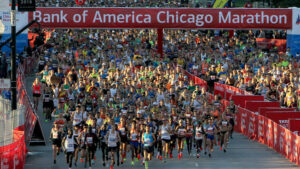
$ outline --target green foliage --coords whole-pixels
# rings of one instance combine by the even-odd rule
[[[295,7],[300,7],[300,1],[298,0],[272,0],[273,3],[276,8],[280,8],[278,7],[282,8]]]

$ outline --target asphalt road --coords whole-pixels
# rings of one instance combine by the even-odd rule
[[[230,141],[229,146],[226,153],[222,152],[216,146],[211,159],[202,152],[199,160],[195,156],[195,151],[193,151],[193,157],[189,158],[187,156],[187,150],[184,150],[184,156],[180,161],[176,158],[170,159],[165,163],[157,159],[153,159],[149,164],[149,169],[194,169],[198,168],[209,169],[239,169],[243,168],[248,169],[271,169],[300,168],[295,165],[273,150],[264,145],[258,143],[249,139],[241,134],[235,133]],[[29,147],[29,152],[26,159],[25,169],[68,169],[64,155],[61,153],[57,159],[57,164],[53,164],[51,144],[48,140],[50,131],[52,124],[45,122],[41,111],[38,112],[43,132],[46,139],[46,146],[33,146]],[[115,166],[114,168],[127,169],[127,168],[134,169],[140,169],[144,168],[141,162],[135,164],[135,166],[131,166],[129,159],[127,162],[119,167]],[[97,159],[95,165],[91,168],[104,168],[102,165],[101,154],[98,150],[96,154]],[[34,78],[32,77],[26,79],[27,85],[28,95],[32,95],[31,85]],[[78,162],[77,167],[73,166],[73,169],[76,168],[80,169],[85,167],[82,163]],[[174,156],[176,157],[178,153],[174,152]],[[39,110],[43,109],[41,104]],[[127,160],[130,157],[127,154]],[[104,167],[109,169],[109,166]]]

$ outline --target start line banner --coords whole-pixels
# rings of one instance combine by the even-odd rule
[[[240,9],[221,9],[177,8],[37,8],[35,12],[29,12],[29,20],[34,19],[41,23],[41,27],[52,28],[169,28],[214,29],[250,29],[254,28],[261,29],[292,29],[292,9]]]

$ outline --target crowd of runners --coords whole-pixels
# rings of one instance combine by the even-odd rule
[[[216,146],[225,152],[234,126],[234,116],[237,112],[233,102],[225,108],[217,95],[212,100],[209,91],[213,91],[213,83],[217,82],[235,86],[253,93],[265,95],[268,99],[281,100],[283,106],[298,106],[297,102],[298,96],[299,69],[297,63],[298,56],[292,56],[288,49],[286,53],[277,52],[276,48],[266,51],[257,48],[254,39],[256,35],[252,32],[236,32],[234,36],[230,39],[228,32],[213,32],[164,30],[164,57],[156,52],[157,36],[155,30],[127,30],[56,30],[52,32],[52,36],[40,50],[39,59],[39,74],[33,84],[33,93],[36,110],[40,100],[43,100],[43,113],[48,121],[55,122],[50,136],[53,146],[53,162],[56,163],[56,156],[63,150],[66,154],[66,159],[70,169],[73,163],[76,167],[80,160],[86,168],[94,165],[96,158],[95,151],[100,150],[102,157],[97,157],[104,165],[117,166],[126,163],[133,165],[138,162],[144,164],[146,169],[150,160],[155,157],[165,162],[177,155],[178,160],[183,158],[183,151],[187,151],[190,159],[192,153],[196,153],[197,158],[203,153],[211,157]],[[184,75],[184,69],[208,81],[208,91],[196,85]]]
[[[211,157],[215,146],[226,152],[229,139],[232,134],[236,109],[233,103],[227,107],[223,106],[217,96],[213,99],[205,89],[196,85],[184,75],[184,70],[194,59],[190,59],[182,62],[184,54],[192,58],[191,53],[198,52],[200,45],[205,43],[196,43],[195,50],[190,50],[193,45],[188,46],[187,39],[175,42],[176,36],[180,36],[180,32],[176,33],[166,32],[169,36],[169,43],[166,47],[166,57],[162,57],[155,51],[156,41],[155,31],[145,30],[129,30],[95,31],[87,32],[81,31],[59,30],[52,33],[52,37],[48,41],[40,50],[39,73],[33,84],[33,93],[35,109],[38,109],[39,100],[43,99],[43,113],[48,121],[55,122],[50,136],[53,146],[53,162],[56,163],[56,157],[62,149],[66,154],[66,159],[70,169],[74,165],[79,165],[79,160],[85,164],[81,165],[92,167],[96,160],[95,151],[101,150],[102,158],[97,157],[104,165],[108,164],[112,167],[128,162],[132,165],[140,161],[148,169],[148,161],[155,157],[165,162],[174,156],[179,159],[183,158],[183,151],[187,151],[190,159],[193,152],[199,159],[201,152]]]

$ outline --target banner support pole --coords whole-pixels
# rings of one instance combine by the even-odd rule
[[[12,93],[11,98],[11,108],[12,110],[16,110],[17,108],[17,102],[16,85],[16,0],[12,0],[11,13],[11,39],[12,37],[11,46],[11,91]]]

